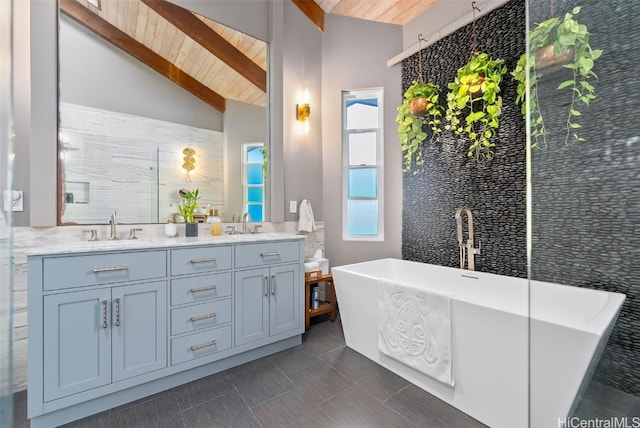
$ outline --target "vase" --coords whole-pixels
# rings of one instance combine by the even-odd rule
[[[470,84],[469,87],[472,88],[476,87],[477,89],[473,90],[473,92],[470,88],[469,94],[472,99],[476,99],[478,97],[483,95],[482,83],[483,84],[485,79],[485,75],[479,75],[477,79]]]
[[[188,237],[197,237],[198,235],[198,223],[186,223],[185,226],[185,236]]]
[[[575,50],[574,47],[570,47],[554,55],[554,46],[551,44],[539,49],[536,53],[535,58],[535,67],[537,71],[548,69],[552,67],[562,66],[568,64],[574,57]]]
[[[427,115],[428,111],[432,104],[424,97],[420,97],[410,100],[410,109],[411,113],[415,116],[423,116]]]

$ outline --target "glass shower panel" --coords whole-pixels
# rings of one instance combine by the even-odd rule
[[[0,427],[13,427],[12,346],[13,340],[12,309],[12,292],[13,288],[12,263],[12,241],[11,212],[5,212],[3,209],[0,213]],[[12,189],[13,133],[12,108],[13,104],[12,89],[12,47],[11,43],[12,23],[12,1],[0,1],[0,187],[3,191]]]
[[[640,122],[635,117],[640,107],[640,87],[636,71],[640,60],[640,26],[640,2],[633,0],[528,0],[528,98],[529,186],[528,223],[530,298],[530,427],[640,426],[640,271],[638,265],[640,233]]]

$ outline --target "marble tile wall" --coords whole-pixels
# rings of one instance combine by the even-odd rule
[[[57,243],[86,240],[90,234],[89,229],[98,229],[98,235],[104,239],[109,235],[109,225],[86,225],[82,226],[68,226],[41,228],[21,227],[14,227],[13,259],[14,279],[13,304],[14,344],[13,348],[14,362],[14,388],[16,392],[27,388],[27,339],[28,335],[27,310],[27,260],[26,251],[35,247],[55,245]],[[121,239],[125,239],[131,227],[144,229],[136,234],[143,239],[148,239],[164,237],[164,224],[124,224],[118,226],[119,235]],[[305,240],[305,257],[312,257],[319,248],[324,252],[325,247],[324,236],[324,222],[316,221],[317,230],[308,234]],[[267,233],[297,233],[297,222],[264,222],[262,230]],[[199,235],[205,235],[209,233],[209,226],[205,224],[199,224]],[[241,228],[242,224],[234,223],[223,223],[223,231],[227,226],[234,225]],[[178,227],[179,235],[183,235],[183,228],[179,223]]]
[[[73,203],[64,203],[63,222],[104,223],[113,209],[118,209],[119,219],[124,222],[163,222],[171,218],[181,200],[177,193],[180,188],[200,188],[200,205],[221,208],[224,204],[224,145],[222,132],[66,103],[61,103],[60,110],[62,149],[60,153],[65,193],[73,193]],[[181,166],[183,162],[183,150],[188,147],[195,149],[195,168],[187,177],[186,172]],[[119,171],[116,176],[110,171]]]

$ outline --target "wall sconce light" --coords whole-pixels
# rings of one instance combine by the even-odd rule
[[[305,134],[308,134],[309,130],[310,105],[309,100],[309,95],[308,82],[305,82],[305,87],[299,93],[298,97],[299,101],[296,105],[296,120],[300,123],[303,128]]]
[[[196,161],[195,156],[196,152],[193,148],[189,147],[182,150],[183,156],[184,154],[182,167],[187,173],[187,177],[190,183],[191,182],[190,175],[190,171],[194,170]]]
[[[307,103],[303,104],[296,104],[296,119],[301,122],[303,122],[308,121],[310,114],[310,105]]]

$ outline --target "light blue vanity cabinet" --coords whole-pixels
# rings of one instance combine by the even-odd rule
[[[222,358],[221,352],[232,348],[232,262],[233,246],[227,246],[175,249],[170,251],[171,259],[171,284],[171,307],[170,311],[171,337],[171,365],[178,365],[195,361],[206,363]]]
[[[95,255],[82,255],[75,257],[47,258],[42,261],[45,274],[44,289],[54,290],[43,295],[43,321],[44,333],[43,352],[44,402],[50,401],[167,367],[166,296],[166,281],[156,281],[145,283],[136,282],[125,285],[112,285],[110,281],[129,280],[133,271],[136,280],[147,277],[166,276],[166,253],[162,251],[135,253],[120,253],[102,258]],[[146,275],[142,273],[147,263],[151,263]],[[60,272],[56,275],[46,275],[50,272]]]
[[[29,318],[28,389],[28,414],[32,428],[55,427],[171,388],[300,344],[304,317],[303,287],[304,239],[297,236],[265,236],[223,237],[219,239],[179,239],[155,242],[75,243],[67,247],[36,249],[28,253],[28,314]]]
[[[302,317],[300,309],[301,283],[298,242],[279,242],[253,245],[236,245],[236,269],[235,278],[234,290],[235,298],[235,318],[234,322],[236,347],[263,340],[300,329]],[[243,270],[247,267],[266,266],[258,268]]]

